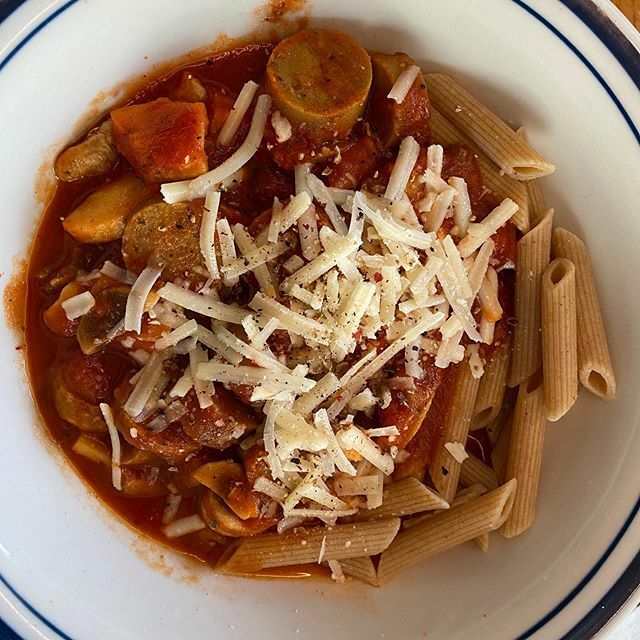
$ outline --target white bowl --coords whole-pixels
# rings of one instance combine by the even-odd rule
[[[7,328],[0,330],[0,394],[3,418],[0,451],[0,617],[23,638],[124,639],[226,638],[317,639],[330,637],[440,640],[589,637],[623,604],[639,581],[640,410],[640,305],[635,278],[640,271],[640,225],[637,190],[640,173],[640,103],[638,89],[638,35],[608,2],[583,0],[393,0],[321,0],[310,8],[313,24],[336,26],[356,36],[371,49],[408,51],[427,69],[447,69],[513,125],[526,124],[531,140],[559,169],[544,185],[546,200],[556,208],[559,221],[585,237],[591,249],[619,381],[619,398],[609,405],[582,392],[574,412],[548,430],[537,521],[527,534],[510,542],[495,536],[486,555],[469,544],[417,566],[380,591],[354,583],[342,589],[326,582],[241,580],[220,577],[137,535],[107,512],[68,466],[38,425],[20,363],[16,336]],[[39,168],[74,134],[77,119],[89,109],[104,108],[116,99],[108,90],[130,76],[212,41],[221,31],[236,37],[255,27],[254,0],[128,0],[92,1],[29,0],[0,24],[0,203],[0,271],[7,283],[16,253],[23,256],[42,205],[33,187]]]

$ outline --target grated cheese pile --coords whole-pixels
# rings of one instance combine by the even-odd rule
[[[243,167],[260,145],[269,109],[268,97],[258,96],[248,139],[223,165],[191,181],[163,185],[162,192],[169,203],[205,196],[205,209],[199,241],[210,279],[200,293],[184,282],[162,282],[162,267],[149,266],[134,280],[125,272],[116,274],[131,284],[124,329],[139,331],[145,314],[167,330],[155,343],[155,350],[132,380],[133,388],[123,410],[140,422],[171,406],[161,427],[181,412],[176,403],[193,389],[202,409],[215,402],[216,386],[246,385],[251,388],[251,401],[265,422],[247,442],[263,442],[271,478],[260,478],[253,487],[282,505],[281,531],[312,518],[331,524],[364,508],[380,507],[384,477],[393,473],[399,448],[381,444],[398,436],[396,426],[366,430],[358,425],[359,415],[389,405],[392,388],[412,389],[430,360],[443,369],[468,357],[475,375],[483,375],[478,345],[493,340],[492,328],[502,311],[496,311],[496,275],[491,266],[492,234],[516,213],[517,205],[507,198],[482,223],[473,222],[467,186],[462,178],[442,179],[442,146],[428,147],[428,169],[418,178],[422,195],[415,208],[406,193],[420,150],[413,137],[404,139],[384,194],[330,189],[304,164],[296,168],[296,193],[289,202],[274,201],[273,220],[255,237],[242,225],[218,218],[220,182]],[[223,303],[215,294],[220,280],[230,286],[252,273],[261,288],[245,306]],[[178,355],[190,356],[182,375],[171,386],[165,368]],[[418,73],[410,67],[396,89],[395,100],[402,100]],[[249,108],[256,90],[251,85],[234,106],[236,119]],[[390,379],[383,367],[402,353],[406,371]],[[271,341],[277,335],[286,336],[294,347],[282,356],[273,352]],[[277,111],[271,118],[279,137],[286,140],[288,124]],[[452,218],[452,233],[443,236],[436,233],[447,218]],[[461,459],[467,454],[452,442],[451,454]],[[331,225],[320,225],[317,212],[322,208]],[[225,140],[237,130],[234,120],[223,132]],[[185,523],[190,531],[201,527],[198,521]],[[184,523],[170,524],[172,533]]]

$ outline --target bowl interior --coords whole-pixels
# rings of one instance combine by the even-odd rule
[[[611,405],[582,393],[571,415],[548,427],[537,520],[530,533],[509,542],[495,535],[485,555],[469,543],[407,571],[382,591],[353,583],[343,588],[311,580],[281,582],[222,578],[136,536],[97,503],[43,435],[33,411],[24,375],[19,370],[15,336],[8,329],[0,332],[0,373],[5,441],[0,453],[0,502],[7,517],[0,518],[0,575],[39,612],[71,638],[174,638],[177,632],[195,637],[205,629],[211,637],[324,638],[329,633],[354,637],[471,639],[523,637],[569,595],[593,569],[626,523],[629,529],[600,571],[544,628],[545,637],[560,637],[597,601],[635,552],[640,535],[632,514],[638,500],[640,439],[636,433],[640,415],[640,399],[633,383],[640,378],[639,304],[634,277],[640,270],[640,222],[635,215],[640,156],[631,122],[640,122],[640,105],[631,83],[599,41],[559,2],[517,2],[513,0],[447,0],[419,7],[411,0],[389,2],[323,0],[307,8],[313,25],[337,27],[357,37],[371,50],[408,51],[425,69],[449,72],[515,127],[525,125],[532,143],[557,166],[557,172],[542,183],[545,200],[556,209],[557,222],[584,237],[591,251],[619,384],[619,398]],[[41,192],[32,188],[40,167],[71,136],[79,118],[89,110],[105,108],[119,97],[109,89],[159,63],[211,42],[220,33],[238,37],[257,25],[253,3],[198,0],[180,4],[169,0],[113,0],[108,3],[71,2],[0,68],[0,129],[4,134],[0,168],[4,214],[0,219],[0,270],[7,281],[15,254],[22,254],[41,210]],[[28,17],[51,11],[47,2],[33,0],[0,27],[1,47]],[[539,11],[595,68],[618,102],[571,47],[536,16]]]

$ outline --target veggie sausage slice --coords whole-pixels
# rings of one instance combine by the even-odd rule
[[[266,79],[267,91],[272,95],[275,107],[293,123],[298,124],[312,141],[321,142],[345,136],[362,114],[371,84],[372,76],[371,61],[367,52],[356,40],[338,31],[319,29],[301,31],[281,41],[272,52],[267,66]]]
[[[412,134],[422,146],[428,145],[430,133],[429,129],[430,107],[429,98],[423,76],[419,73],[403,101],[399,104],[393,99],[386,97],[400,74],[415,63],[406,53],[387,54],[375,53],[371,57],[373,68],[373,84],[370,103],[370,120],[386,147],[396,146],[405,137]]]

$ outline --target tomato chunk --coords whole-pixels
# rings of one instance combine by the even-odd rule
[[[114,110],[111,114],[116,145],[119,151],[132,165],[140,177],[149,182],[162,182],[193,178],[207,171],[208,165],[204,144],[208,125],[207,111],[203,103],[175,102],[165,98],[160,98],[152,102],[127,106]]]

